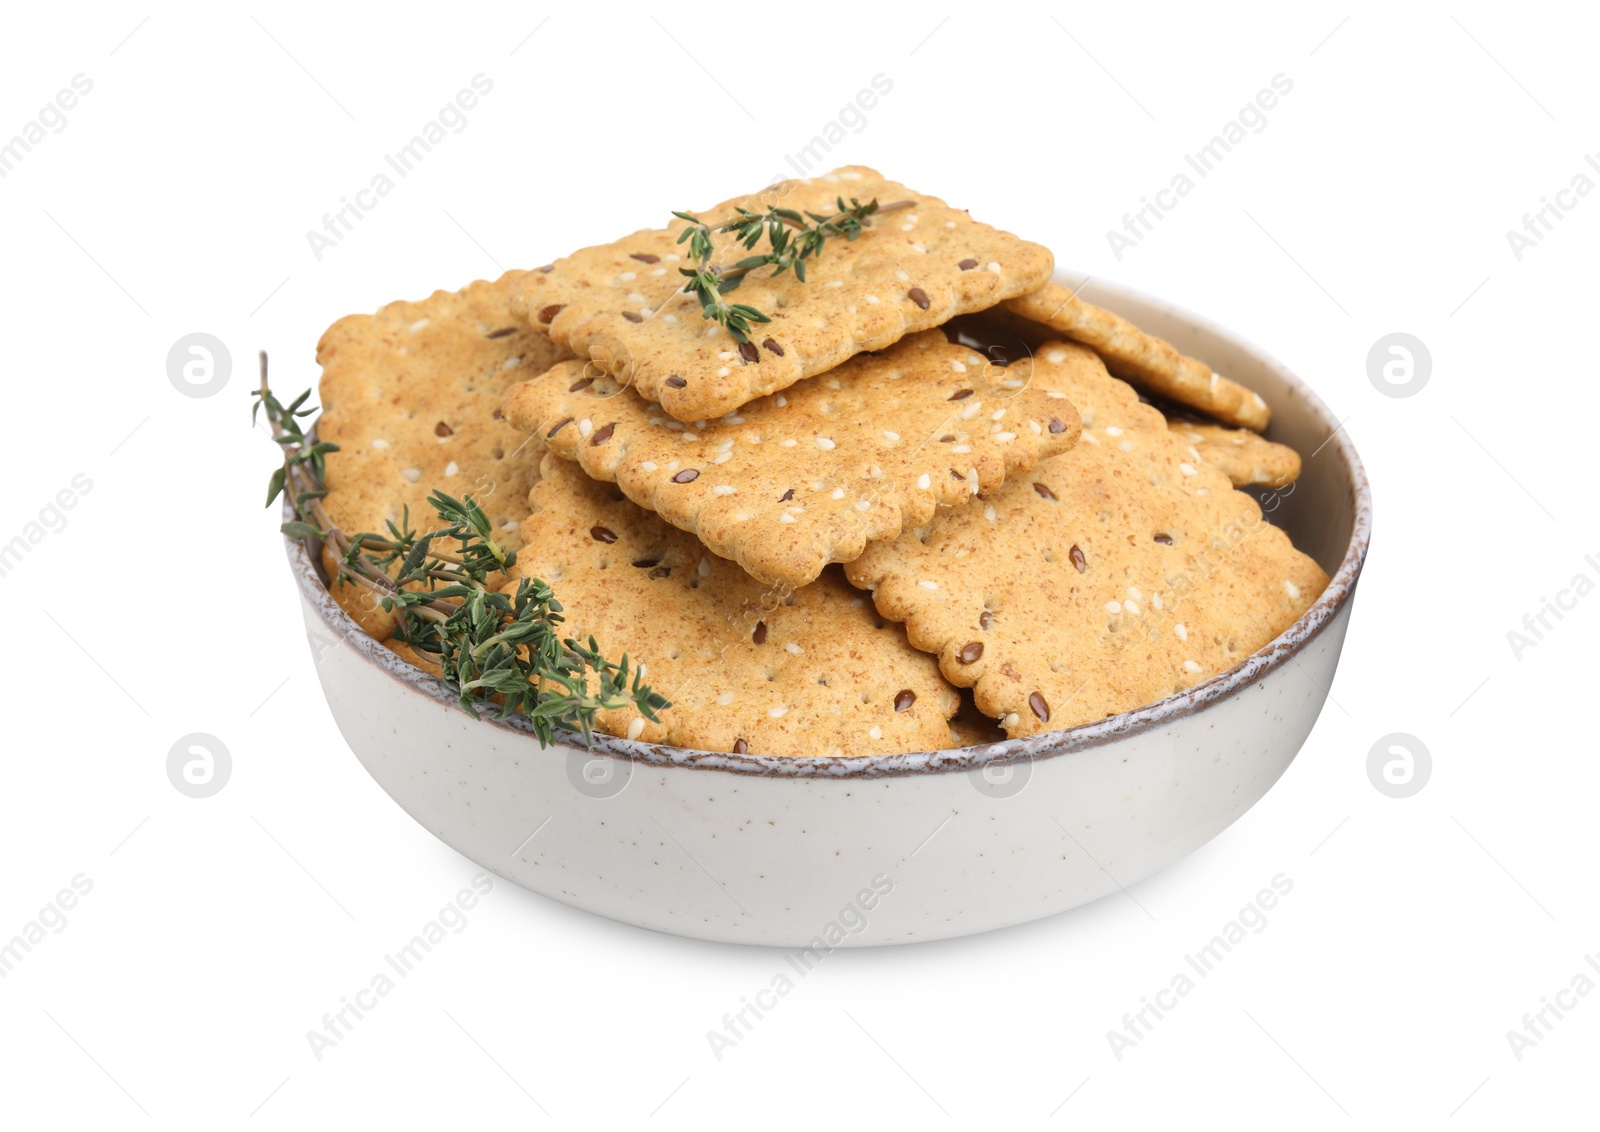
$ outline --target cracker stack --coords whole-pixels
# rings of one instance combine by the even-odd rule
[[[405,505],[420,513],[433,487],[478,496],[519,554],[516,570],[548,581],[563,603],[572,633],[637,659],[672,705],[656,723],[625,710],[601,716],[600,728],[621,736],[703,749],[799,757],[909,752],[1068,728],[1138,707],[1227,671],[1296,621],[1328,581],[1236,486],[1286,486],[1299,474],[1299,455],[1258,435],[1270,418],[1261,397],[1051,281],[1052,253],[862,167],[849,167],[810,181],[790,182],[695,213],[712,224],[745,211],[831,215],[842,197],[883,205],[856,239],[831,238],[800,274],[751,272],[732,298],[769,316],[740,343],[684,289],[685,220],[579,251],[544,268],[339,322],[324,336],[321,434],[342,444],[329,466],[329,509],[359,529],[379,529]],[[961,314],[1059,337],[1009,364],[944,325]],[[715,236],[716,262],[734,265],[750,253],[732,234]],[[394,626],[341,592],[365,629],[383,639]],[[1167,416],[1142,401],[1133,387],[1173,405]]]

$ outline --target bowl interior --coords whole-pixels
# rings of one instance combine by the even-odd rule
[[[1237,667],[1163,701],[1073,729],[971,748],[855,758],[783,758],[698,751],[596,735],[594,749],[616,757],[656,764],[788,777],[868,777],[963,771],[987,764],[1053,757],[1132,735],[1229,697],[1290,658],[1336,616],[1350,598],[1365,559],[1370,530],[1370,494],[1360,459],[1330,409],[1283,365],[1241,336],[1172,304],[1111,283],[1092,280],[1078,291],[1085,299],[1125,317],[1263,395],[1274,415],[1266,436],[1295,448],[1303,458],[1302,475],[1290,488],[1254,490],[1266,518],[1289,533],[1296,546],[1316,560],[1333,580],[1326,591],[1298,622]],[[365,634],[328,594],[317,547],[309,542],[289,541],[289,558],[303,594],[332,632],[351,643],[363,657],[419,694],[454,706],[454,698],[444,686]],[[1057,334],[1043,327],[994,310],[956,320],[952,325],[970,343],[997,346],[1013,360]],[[484,724],[528,732],[525,720],[493,721],[486,713]],[[1082,275],[1058,271],[1056,282],[1078,289]]]

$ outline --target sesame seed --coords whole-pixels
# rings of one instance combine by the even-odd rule
[[[844,498],[845,493],[842,488],[835,488],[830,497],[835,500],[839,500]]]
[[[1292,598],[1297,599],[1302,595],[1299,587],[1289,580],[1285,578],[1284,585],[1287,594]]]
[[[670,314],[662,316],[664,321],[670,323],[677,323],[678,321],[677,316]]]
[[[1187,641],[1188,637],[1186,626],[1182,623],[1177,623],[1174,627],[1174,634],[1182,641]]]
[[[1197,470],[1192,466],[1186,463],[1180,463],[1179,468],[1183,475],[1188,476],[1193,476],[1197,474]]]
[[[717,376],[726,376],[731,372],[730,368],[726,366],[721,366],[717,371]]]
[[[931,480],[929,474],[923,473],[918,478],[916,482],[919,489],[926,490],[930,488],[931,484]]]
[[[1109,436],[1123,436],[1124,430],[1117,426],[1107,426],[1104,430]]]
[[[721,464],[726,462],[731,459],[732,451],[723,451],[712,458],[710,462],[713,464]]]
[[[976,495],[980,489],[980,483],[977,469],[973,467],[968,469],[966,476],[967,485],[969,490],[969,494]]]
[[[728,485],[715,485],[712,489],[713,495],[720,496],[725,496],[734,494],[736,489],[732,486]]]
[[[798,655],[802,654],[804,650],[796,643],[790,642],[785,645],[785,650],[791,654]]]
[[[966,366],[961,362],[957,360],[952,360],[951,365],[952,369],[956,372],[966,372]]]
[[[984,402],[978,401],[974,401],[960,411],[960,419],[965,420],[970,420],[980,413]]]
[[[784,524],[791,524],[796,522],[794,515],[786,511],[779,514],[778,521]]]
[[[991,261],[986,265],[986,269],[991,272],[996,274],[1000,274],[1002,269],[998,262]]]
[[[928,249],[920,243],[912,242],[909,246],[919,253],[926,254]]]
[[[701,578],[709,577],[712,570],[711,563],[708,557],[703,555],[700,559],[698,564],[697,571]]]
[[[409,333],[416,333],[427,327],[429,323],[429,319],[423,318],[412,323],[409,328]]]
[[[899,433],[891,430],[883,430],[884,437],[891,442],[897,442],[900,438]]]
[[[1090,433],[1083,433],[1081,439],[1089,444],[1096,446],[1100,446],[1100,441]]]
[[[785,715],[788,709],[786,705],[778,705],[768,710],[768,714],[769,718],[777,719]]]
[[[579,421],[578,426],[579,432],[582,437],[588,437],[593,430],[592,422],[586,418]]]
[[[1134,447],[1133,443],[1128,440],[1123,440],[1118,445],[1118,449],[1125,452],[1132,451]]]
[[[905,223],[900,226],[900,231],[910,231],[914,229],[915,225],[911,223]]]
[[[1031,419],[1027,422],[1030,429],[1030,431],[1036,435],[1042,435],[1043,430],[1041,425],[1036,421]]]
[[[876,304],[880,303],[880,299],[874,294],[869,294],[865,296],[865,301],[870,304]]]
[[[936,591],[939,587],[936,582],[929,580],[922,580],[918,582],[919,587],[931,591]]]
[[[729,351],[721,351],[717,354],[719,358],[725,360],[730,360],[737,356],[737,351],[727,350]]]
[[[882,728],[876,725],[869,730],[868,734],[871,739],[877,740],[882,738]]]
[[[1005,416],[1006,410],[1005,408],[1001,408],[992,413],[990,419],[996,421],[1000,420]]]
[[[780,446],[785,447],[792,447],[796,446],[797,442],[795,439],[791,438],[781,442]]]
[[[825,450],[831,450],[835,448],[835,443],[832,439],[825,437],[817,437],[815,442],[818,447]]]
[[[419,481],[421,477],[421,470],[414,468],[402,469],[402,475],[410,482],[415,483]]]
[[[640,470],[648,473],[656,471],[659,467],[654,461],[646,460],[640,463]]]
[[[449,462],[444,470],[445,477],[453,477],[458,474],[459,470],[458,464],[453,460]]]
[[[715,702],[720,706],[726,706],[732,703],[735,697],[733,692],[723,692],[718,695]]]
[[[1202,670],[1200,665],[1191,659],[1186,659],[1183,663],[1184,669],[1191,673],[1197,673]]]
[[[627,738],[630,740],[637,740],[641,735],[645,725],[645,720],[641,717],[635,717],[629,724],[627,730]]]
[[[896,270],[896,276],[899,281],[905,282],[909,281],[910,277],[907,273],[902,270]]]
[[[636,277],[636,273],[630,271],[629,271],[618,274],[617,279],[622,282],[628,282],[634,280]]]
[[[871,509],[872,502],[866,499],[861,499],[856,502],[855,507],[858,511],[864,512]]]
[[[1136,616],[1140,614],[1140,608],[1136,602],[1129,600],[1124,603],[1124,607],[1127,612]]]
[[[995,440],[1004,442],[1015,439],[1016,434],[1008,431],[1003,431],[995,434]]]
[[[993,505],[985,506],[984,515],[987,521],[997,521],[997,512]]]
[[[971,446],[967,444],[958,444],[953,446],[950,450],[953,453],[970,453],[972,450]]]
[[[376,438],[370,442],[372,448],[383,449],[389,447],[389,443],[386,439]]]
[[[1053,364],[1060,364],[1066,360],[1067,355],[1064,350],[1057,349],[1048,352],[1046,356],[1048,361]]]
[[[774,402],[777,407],[786,407],[788,403],[788,400],[786,396],[780,394],[776,397]]]
[[[1122,610],[1122,606],[1120,602],[1113,600],[1105,603],[1104,609],[1111,614],[1119,614]]]

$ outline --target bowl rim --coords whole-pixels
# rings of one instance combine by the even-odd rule
[[[1177,305],[1125,286],[1094,278],[1092,290],[1112,300],[1127,299],[1161,307],[1199,332],[1227,341],[1259,361],[1305,402],[1309,410],[1330,432],[1322,446],[1333,448],[1345,465],[1353,498],[1351,539],[1326,589],[1294,624],[1236,666],[1160,701],[1074,728],[959,748],[863,756],[792,757],[705,751],[594,733],[592,747],[585,748],[578,734],[558,730],[553,746],[658,767],[709,770],[764,777],[850,779],[967,772],[993,766],[1057,758],[1088,750],[1172,724],[1231,697],[1289,662],[1334,621],[1351,599],[1365,563],[1371,539],[1371,492],[1365,469],[1343,425],[1316,393],[1284,364],[1244,336]],[[351,645],[357,654],[407,690],[459,712],[456,696],[439,680],[373,638],[333,599],[311,541],[284,537],[287,556],[300,593],[334,635]],[[528,719],[518,714],[503,719],[487,712],[476,722],[539,744]],[[1078,274],[1057,267],[1057,282]],[[285,518],[293,518],[287,498],[284,504]]]

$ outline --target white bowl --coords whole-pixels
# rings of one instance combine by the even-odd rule
[[[980,932],[1062,912],[1131,885],[1189,854],[1238,819],[1283,773],[1315,723],[1333,679],[1370,533],[1370,497],[1362,465],[1331,411],[1283,366],[1247,341],[1186,311],[1128,289],[1098,282],[1083,293],[1260,392],[1274,410],[1271,434],[1308,457],[1297,485],[1263,498],[1263,509],[1333,576],[1329,587],[1295,625],[1239,666],[1156,704],[1071,730],[970,748],[863,758],[792,759],[713,753],[598,736],[591,752],[571,737],[543,749],[524,725],[470,719],[441,684],[366,636],[329,596],[312,547],[288,543],[320,682],[341,732],[368,772],[409,814],[451,847],[503,878],[562,902],[633,925],[702,939],[791,947],[863,946],[931,940]]]

